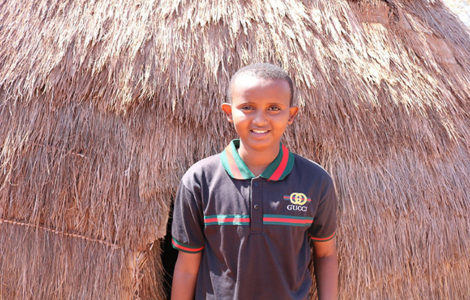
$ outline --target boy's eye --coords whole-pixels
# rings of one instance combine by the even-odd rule
[[[239,108],[242,110],[251,110],[254,108],[250,105],[244,105]]]
[[[278,106],[272,106],[267,109],[270,111],[279,111],[282,109]]]

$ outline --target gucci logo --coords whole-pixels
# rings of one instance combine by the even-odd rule
[[[308,200],[307,196],[306,195],[302,193],[299,193],[295,192],[297,193],[292,193],[290,196],[290,202],[295,205],[304,205]]]
[[[293,205],[292,204],[287,206],[287,210],[294,211],[299,211],[306,212],[307,210],[307,206],[303,206]]]

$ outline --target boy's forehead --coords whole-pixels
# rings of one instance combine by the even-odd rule
[[[264,90],[277,89],[284,90],[290,97],[290,90],[289,85],[286,80],[278,79],[264,78],[251,73],[243,73],[236,77],[233,82],[231,87],[231,91],[232,97],[236,95],[241,95],[250,94],[259,90]]]
[[[239,74],[234,80],[232,86],[236,86],[239,88],[244,88],[263,87],[268,85],[275,81],[282,80],[280,79],[276,79],[264,78],[257,75],[253,73],[249,73],[247,72],[245,73]]]

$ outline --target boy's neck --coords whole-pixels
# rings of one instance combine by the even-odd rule
[[[275,147],[261,151],[256,150],[245,147],[240,140],[240,146],[238,152],[240,156],[246,165],[250,170],[256,177],[263,173],[263,172],[275,159],[279,153],[281,147]]]

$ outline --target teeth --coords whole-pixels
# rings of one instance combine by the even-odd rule
[[[266,133],[268,131],[266,130],[259,130],[253,129],[252,131],[255,133],[261,133],[259,134],[263,133]]]

